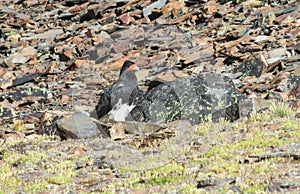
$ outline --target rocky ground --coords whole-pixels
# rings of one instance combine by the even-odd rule
[[[300,130],[299,126],[300,70],[299,65],[300,5],[296,0],[268,1],[251,0],[245,1],[146,1],[46,0],[3,0],[0,6],[0,122],[1,148],[0,187],[3,192],[49,193],[106,192],[146,193],[177,192],[181,193],[210,192],[217,193],[230,191],[240,193],[271,192],[298,193],[300,189],[299,160]],[[176,121],[162,125],[106,124],[112,138],[91,137],[87,138],[61,140],[74,134],[60,134],[55,122],[75,112],[90,113],[98,102],[101,91],[115,81],[123,62],[128,59],[133,60],[141,69],[137,72],[140,88],[146,91],[151,80],[169,82],[192,75],[217,74],[229,77],[234,85],[245,97],[239,104],[241,118],[233,122],[222,120],[216,123],[209,121],[193,126],[184,121]],[[81,117],[73,117],[74,123],[80,124]]]

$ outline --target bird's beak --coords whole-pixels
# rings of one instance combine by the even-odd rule
[[[128,69],[128,70],[133,71],[138,71],[139,69],[139,67],[135,64],[134,64],[130,65],[130,67]]]

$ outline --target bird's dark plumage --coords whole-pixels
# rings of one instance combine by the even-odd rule
[[[134,72],[138,67],[131,61],[125,61],[121,69],[119,77],[117,81],[109,88],[105,89],[97,106],[96,105],[96,110],[98,118],[100,118],[109,113],[111,118],[114,120],[121,120],[123,121],[134,106],[133,105],[137,96],[139,92],[138,88],[137,79]]]
[[[123,65],[120,71],[119,77],[121,77],[122,74],[126,71],[132,71],[130,72],[134,71],[137,66],[136,66],[134,62],[127,60],[126,60]]]

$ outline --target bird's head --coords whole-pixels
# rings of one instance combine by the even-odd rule
[[[126,60],[123,65],[120,72],[120,76],[123,72],[128,71],[132,71],[139,70],[138,66],[133,62],[128,60]]]

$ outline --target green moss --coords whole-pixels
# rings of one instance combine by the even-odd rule
[[[211,159],[208,157],[203,156],[205,155],[201,155],[194,159],[190,159],[188,162],[189,165],[197,165],[201,167],[206,166],[211,162]]]
[[[287,129],[299,129],[300,127],[299,121],[291,120],[285,120],[283,124],[282,129],[286,130]]]
[[[71,182],[71,181],[70,177],[69,177],[62,175],[55,175],[49,178],[49,182],[53,184],[59,184],[59,185],[63,184],[67,184]]]
[[[181,174],[185,173],[185,169],[182,165],[175,163],[170,163],[172,164],[168,164],[155,169],[153,169],[149,170],[145,173],[151,176],[166,176],[172,174]]]
[[[46,168],[49,172],[50,173],[54,171],[54,172],[62,170],[60,171],[64,171],[68,169],[73,169],[73,161],[68,160],[64,160],[56,163],[51,163],[46,166]]]
[[[110,191],[104,191],[100,193],[104,194],[114,194],[116,192]]]
[[[9,151],[4,151],[3,154],[3,160],[4,160],[9,164],[23,164],[27,162],[29,162],[34,163],[39,161],[43,158],[47,158],[47,155],[42,153],[43,152],[31,151],[27,151],[23,154],[17,153],[19,152]]]
[[[0,175],[5,175],[9,173],[10,173],[10,169],[6,166],[2,165],[0,167]]]
[[[179,190],[179,193],[184,194],[196,193],[200,193],[200,192],[194,185],[190,186],[192,185],[188,185]]]
[[[242,189],[243,193],[255,194],[260,193],[265,193],[264,188],[265,190],[265,185],[263,184],[258,184],[256,185],[240,185],[241,187],[241,191]]]
[[[273,146],[279,146],[290,143],[286,140],[280,138],[278,134],[274,133],[272,133],[269,131],[256,131],[258,132],[254,132],[251,136],[240,141],[235,144],[230,145],[230,149],[244,149],[249,150],[249,153],[256,153],[265,152],[260,148],[267,148]]]
[[[16,131],[21,131],[26,129],[26,126],[24,124],[17,122],[19,123],[16,123],[13,125],[13,129]]]
[[[47,181],[43,180],[44,181],[40,181],[33,183],[35,184],[31,184],[25,187],[24,190],[26,192],[32,193],[43,192],[50,191],[47,188],[47,187],[49,184]]]
[[[151,178],[145,181],[144,184],[158,185],[162,185],[173,182],[179,180],[183,179],[182,177],[178,176],[171,176],[165,177],[167,176],[163,176],[161,177],[157,177]]]
[[[300,138],[300,130],[296,130],[292,131],[289,131],[285,133],[281,134],[281,137],[287,141],[287,143],[295,141],[296,141],[297,143]],[[285,139],[288,138],[288,140]]]
[[[153,185],[158,184],[158,185],[162,185],[173,182],[177,180],[183,179],[185,172],[186,174],[186,170],[183,166],[176,163],[172,163],[157,168],[143,171],[138,171],[134,173],[131,173],[131,176],[127,178],[124,186],[128,185],[126,186],[132,187],[136,189],[145,189],[144,187],[149,184]],[[139,177],[143,177],[144,182],[141,182],[141,178]]]
[[[26,183],[23,180],[17,177],[12,177],[12,176],[10,177],[5,179],[0,180],[0,189],[1,191],[5,191],[10,193],[17,193],[18,189],[22,188],[22,186]]]
[[[16,35],[17,33],[14,31],[12,30],[10,31],[8,36]]]
[[[257,174],[265,173],[270,171],[270,167],[265,165],[263,166],[254,167],[252,170],[252,173]]]
[[[232,175],[238,175],[239,173],[239,169],[241,168],[241,164],[238,163],[233,161],[227,161],[221,160],[207,167],[209,172],[216,173],[224,173]]]

